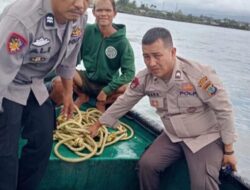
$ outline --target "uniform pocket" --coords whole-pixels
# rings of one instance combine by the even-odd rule
[[[182,108],[185,107],[183,108],[194,107],[198,107],[203,105],[203,103],[199,97],[195,96],[178,96],[177,103],[178,103],[178,107]]]
[[[206,180],[206,187],[210,187],[214,185],[211,184],[216,183],[215,186],[216,184],[220,185],[221,183],[219,179],[219,171],[220,169],[213,165],[207,163],[206,166],[206,170],[208,175],[206,176],[208,176]],[[210,188],[205,188],[208,189]]]
[[[188,114],[184,114],[170,117],[170,119],[174,129],[175,129],[177,136],[182,138],[191,137],[196,137],[205,134],[209,133],[213,128],[214,127],[216,126],[217,122],[216,118],[214,114],[211,110],[209,110],[207,111],[198,113]]]

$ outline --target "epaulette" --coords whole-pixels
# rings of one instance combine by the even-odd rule
[[[183,71],[186,75],[192,82],[194,85],[199,87],[203,92],[207,92],[206,93],[207,98],[212,96],[216,94],[217,92],[218,86],[219,86],[216,81],[219,81],[214,74],[215,72],[210,66],[206,65],[202,65],[196,62],[181,59],[182,69]]]
[[[194,61],[190,61],[186,59],[179,57],[178,58],[181,62],[182,71],[188,76],[195,78],[193,79],[198,79],[205,75],[204,71],[204,67],[208,67],[206,65],[202,65]]]

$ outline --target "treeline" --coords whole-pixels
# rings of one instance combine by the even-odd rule
[[[117,3],[117,8],[119,12],[123,12],[125,13],[138,15],[156,18],[171,20],[178,21],[194,23],[201,24],[217,26],[231,28],[245,30],[250,30],[250,23],[240,22],[238,22],[234,20],[225,18],[223,19],[215,19],[211,17],[200,15],[202,16],[194,16],[191,14],[186,15],[180,10],[173,12],[163,11],[157,10],[157,6],[153,4],[150,5],[146,4],[142,4],[138,7],[137,8],[136,1],[131,2],[128,0],[118,0]]]

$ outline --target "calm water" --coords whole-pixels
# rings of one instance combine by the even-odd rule
[[[245,31],[193,24],[143,17],[119,13],[115,21],[118,23],[125,23],[127,27],[127,35],[131,42],[135,52],[137,71],[145,67],[141,55],[141,40],[143,35],[149,28],[159,26],[168,28],[172,33],[175,45],[177,48],[177,54],[186,58],[192,59],[214,67],[222,80],[228,92],[234,108],[235,114],[235,124],[238,134],[238,140],[235,146],[236,152],[238,159],[238,173],[242,176],[246,177],[250,182],[250,113],[249,115],[250,107],[250,53],[249,49],[250,39],[250,31]],[[154,110],[149,106],[148,99],[146,98],[136,106],[135,110],[142,112],[146,115],[153,115],[156,120],[160,121],[157,115],[152,113]]]
[[[180,56],[198,61],[202,63],[212,65],[216,70],[229,93],[230,98],[233,104],[235,113],[235,124],[238,134],[238,140],[235,146],[236,152],[238,159],[238,173],[249,181],[250,181],[250,116],[249,112],[250,108],[250,53],[249,49],[250,39],[250,31],[245,31],[193,24],[136,16],[119,13],[114,21],[117,23],[124,23],[127,27],[127,35],[133,47],[136,57],[136,69],[138,71],[145,67],[143,61],[141,54],[141,40],[143,35],[149,28],[159,26],[168,28],[172,33],[175,45],[177,48],[177,54]],[[147,97],[145,98],[135,106],[135,110],[139,111],[145,115],[149,115],[155,120],[161,123],[159,117],[154,113],[154,109],[149,106]],[[0,12],[2,11],[3,7],[13,0],[0,0]],[[93,23],[94,19],[91,13],[91,10],[88,10],[89,16],[89,22]]]

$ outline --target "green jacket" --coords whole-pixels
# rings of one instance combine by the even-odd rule
[[[106,85],[102,90],[108,95],[124,84],[128,83],[133,79],[135,74],[134,55],[133,50],[126,36],[126,30],[125,25],[117,24],[112,24],[118,31],[107,38],[103,38],[103,37],[97,25],[98,24],[91,24],[86,27],[83,41],[80,53],[80,56],[83,61],[86,70],[86,74],[89,79],[93,82]]]

